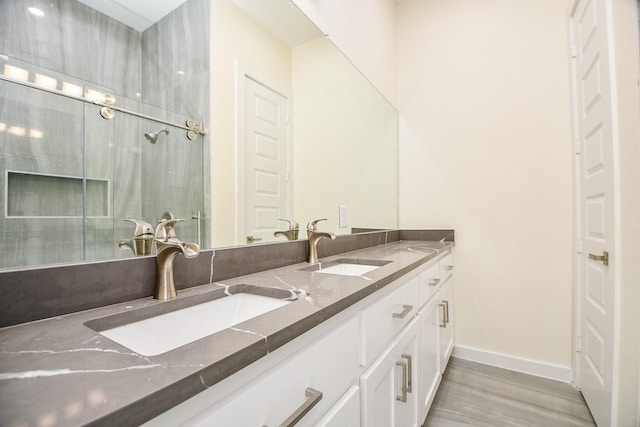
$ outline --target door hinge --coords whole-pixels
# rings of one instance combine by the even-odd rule
[[[582,242],[581,237],[577,237],[576,242],[576,252],[580,254],[583,250],[582,246]]]
[[[581,142],[579,138],[577,138],[576,140],[575,138],[574,144],[575,154],[580,154],[581,152]]]
[[[582,337],[578,335],[576,338],[576,352],[582,352]]]
[[[577,48],[575,43],[572,43],[570,47],[570,52],[571,58],[576,58],[577,56]]]

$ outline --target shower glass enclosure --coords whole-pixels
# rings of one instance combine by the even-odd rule
[[[200,134],[190,141],[181,127],[191,118],[202,128],[209,115],[209,0],[188,0],[143,31],[138,31],[76,0],[2,0],[0,5],[0,181],[0,268],[13,268],[92,260],[132,257],[134,251],[118,242],[133,238],[135,225],[124,219],[144,220],[155,227],[160,219],[169,215],[187,220],[176,227],[179,239],[208,246],[203,220],[207,215],[209,181],[203,177],[203,163],[209,156],[207,136]],[[112,120],[103,118],[100,106],[91,101],[105,100],[105,93],[114,99]],[[169,133],[159,134],[154,145],[143,136],[166,128]],[[170,122],[173,126],[155,120]]]
[[[180,240],[202,243],[204,202],[203,173],[203,135],[197,135],[195,140],[188,140],[185,130],[117,111],[111,121],[100,116],[100,106],[0,79],[0,230],[4,241],[0,248],[0,268],[129,257],[134,253],[127,247],[119,248],[118,241],[133,237],[134,225],[124,219],[141,219],[155,226],[164,217],[184,218],[186,222],[177,226]],[[10,65],[34,76],[55,80],[67,89],[75,87],[80,95],[103,93],[100,88],[56,73],[12,60]],[[115,94],[117,107],[183,125],[189,118]],[[143,134],[166,128],[170,132],[159,135],[155,144],[150,143]]]

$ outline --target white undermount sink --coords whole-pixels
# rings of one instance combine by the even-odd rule
[[[370,260],[354,258],[345,258],[327,262],[319,263],[315,265],[301,269],[301,270],[327,274],[353,276],[361,276],[382,266],[387,264],[392,261],[380,260]]]
[[[288,304],[291,300],[245,292],[240,292],[157,315],[118,326],[100,330],[100,318],[84,324],[97,331],[102,335],[144,356],[155,356],[177,348]],[[287,296],[292,297],[288,291],[283,291]]]

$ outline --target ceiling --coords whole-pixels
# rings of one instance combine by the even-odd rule
[[[232,0],[236,5],[252,16],[280,40],[289,46],[293,47],[318,37],[322,34],[317,27],[289,0]]]
[[[188,0],[137,0],[133,1],[129,0],[78,0],[81,2],[137,30],[142,32],[172,11]]]

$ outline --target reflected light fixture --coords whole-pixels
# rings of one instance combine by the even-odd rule
[[[29,129],[29,137],[31,138],[38,139],[42,139],[43,137],[43,133],[41,130],[33,129]]]
[[[50,77],[37,73],[36,72],[35,80],[35,84],[41,87],[43,87],[49,89],[56,89],[57,85],[57,80],[54,78]]]
[[[42,10],[35,7],[29,7],[27,10],[33,15],[39,17],[41,17],[45,15],[43,11]]]
[[[7,125],[5,123],[1,122],[0,123],[0,131],[5,131],[7,127]]]
[[[77,97],[81,97],[83,93],[83,88],[79,86],[67,82],[63,82],[62,88],[62,92],[63,92],[69,95]]]
[[[95,90],[89,89],[85,92],[85,96],[87,100],[93,101],[104,102],[105,98],[105,94]]]
[[[10,135],[11,134],[18,136],[25,136],[26,134],[26,129],[23,127],[14,126],[10,126],[7,131]]]
[[[19,81],[28,81],[29,77],[29,73],[28,70],[18,67],[7,64],[5,64],[3,74],[6,76]]]

